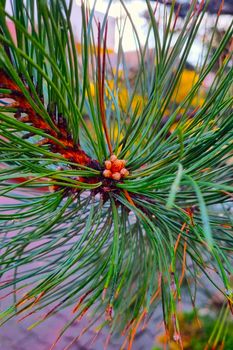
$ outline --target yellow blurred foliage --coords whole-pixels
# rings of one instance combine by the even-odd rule
[[[109,92],[110,89],[112,93],[116,99],[118,95],[118,102],[121,109],[125,112],[127,111],[128,105],[130,101],[130,96],[127,88],[122,86],[122,82],[117,90],[116,88],[115,88],[113,80],[108,80],[107,83],[108,88],[105,89],[105,94],[109,101],[111,101],[111,95]],[[131,106],[133,113],[138,105],[138,109],[137,114],[139,116],[143,109],[143,107],[146,101],[143,97],[137,94],[135,94],[132,101]],[[90,83],[90,88],[91,96],[94,98],[96,96],[95,87],[94,83]],[[112,103],[112,109],[115,110],[114,103]]]
[[[115,107],[112,98],[111,94],[116,98],[118,104],[121,110],[126,113],[127,112],[131,96],[130,95],[128,90],[123,83],[123,72],[118,72],[119,81],[116,89],[115,83],[113,79],[107,81],[107,86],[105,89],[105,95],[110,103],[112,102],[111,110],[115,110]],[[193,70],[185,69],[181,74],[179,83],[176,88],[171,98],[171,103],[178,105],[183,102],[191,90],[193,86],[199,79],[199,75]],[[135,94],[132,100],[131,105],[131,109],[134,114],[137,107],[137,117],[141,114],[146,103],[147,99],[138,94]],[[193,97],[191,104],[191,108],[196,108],[202,106],[204,102],[205,98],[205,89],[201,88]],[[92,98],[96,98],[96,86],[92,81],[90,84],[90,90]],[[112,135],[115,141],[118,134],[118,129],[116,125]],[[179,123],[175,121],[170,130],[170,132],[174,131]],[[190,119],[185,122],[185,127],[189,127],[192,122],[192,119]],[[165,116],[169,116],[171,112],[168,108],[165,112]],[[185,113],[185,108],[180,108],[179,114]],[[123,135],[120,135],[120,139],[122,139]],[[109,89],[111,93],[110,95]]]
[[[177,104],[182,103],[192,89],[193,85],[197,83],[199,79],[199,77],[198,73],[193,70],[191,70],[185,69],[181,74],[180,80],[179,83],[175,89],[171,99],[172,101],[173,102]],[[191,104],[192,107],[202,106],[204,102],[205,93],[204,88],[200,89],[199,93],[196,93],[193,98]]]
[[[173,94],[171,98],[171,102],[177,104],[177,105],[183,102],[191,90],[194,84],[198,82],[199,76],[194,70],[185,69],[181,74],[179,83],[175,89]],[[105,94],[108,99],[111,100],[111,96],[108,90],[111,90],[114,97],[118,97],[118,102],[120,106],[124,112],[127,110],[130,99],[130,95],[128,89],[123,85],[122,81],[123,77],[123,73],[119,73],[120,79],[117,90],[115,86],[114,80],[108,80],[107,83],[108,88],[105,89]],[[140,106],[137,113],[138,115],[142,112],[143,108],[147,101],[147,99],[136,93],[132,101],[131,108],[134,113],[136,106]],[[193,97],[191,104],[192,107],[202,106],[204,102],[205,92],[204,88],[201,88]],[[95,89],[95,85],[91,81],[90,88],[91,94],[94,99],[96,94]],[[114,105],[112,108],[114,109]]]

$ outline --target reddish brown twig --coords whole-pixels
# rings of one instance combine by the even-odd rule
[[[100,27],[100,23],[98,23],[98,35],[97,66],[97,70],[98,90],[99,95],[100,113],[103,127],[105,136],[108,146],[110,154],[113,154],[113,151],[107,126],[106,117],[104,99],[104,82],[105,78],[106,60],[106,49],[107,33],[107,29],[108,27],[106,22],[106,24],[104,38],[103,56],[102,71],[101,68],[101,41],[100,34],[101,30]]]
[[[130,193],[126,190],[124,188],[123,191],[125,195],[126,198],[131,205],[135,207],[136,206],[133,200],[129,194]]]
[[[57,122],[55,122],[55,118],[52,114],[51,117],[56,128],[52,128],[47,121],[46,121],[37,113],[35,111],[22,92],[18,85],[2,70],[0,70],[0,88],[10,90],[9,92],[5,92],[0,95],[0,97],[5,99],[8,98],[15,101],[5,106],[6,109],[14,107],[17,111],[14,116],[18,120],[22,122],[30,124],[34,127],[46,133],[47,137],[39,141],[38,146],[44,144],[48,144],[52,152],[57,153],[61,155],[65,158],[72,162],[76,163],[80,165],[88,166],[91,160],[85,152],[81,149],[79,145],[74,144],[71,134],[68,132],[65,118],[62,116],[59,117]],[[22,114],[26,114],[26,116],[22,116]],[[58,141],[54,140],[54,137]]]

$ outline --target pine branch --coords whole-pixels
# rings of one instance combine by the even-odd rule
[[[12,15],[5,12],[4,1],[0,6],[0,194],[9,204],[0,204],[1,264],[1,291],[12,289],[14,302],[0,314],[2,324],[16,316],[22,321],[36,311],[41,315],[32,328],[51,317],[60,310],[71,307],[70,320],[64,327],[54,345],[72,324],[89,313],[93,314],[92,327],[97,326],[99,331],[107,324],[110,328],[110,333],[123,332],[130,350],[137,331],[148,322],[158,305],[162,305],[164,322],[167,332],[172,328],[178,344],[182,345],[177,308],[184,291],[190,295],[190,302],[195,307],[192,283],[197,284],[201,273],[222,293],[231,311],[233,299],[231,280],[233,243],[231,210],[233,189],[232,144],[233,129],[232,92],[233,73],[232,66],[232,52],[225,53],[233,35],[233,22],[229,26],[214,53],[211,47],[218,24],[218,16],[202,65],[190,74],[185,67],[190,52],[205,17],[206,4],[192,1],[181,31],[177,33],[178,17],[174,1],[169,12],[164,8],[164,24],[157,23],[158,3],[154,6],[147,0],[148,33],[143,47],[127,5],[121,0],[122,10],[131,24],[137,48],[138,69],[133,80],[122,45],[125,27],[119,23],[119,44],[116,67],[113,68],[107,48],[107,18],[111,0],[102,25],[95,23],[94,10],[81,6],[83,30],[81,56],[77,52],[71,20],[72,2],[51,0],[47,2],[40,0],[24,2],[12,0]],[[203,90],[203,81],[214,68],[219,63],[212,86],[207,90]],[[153,35],[156,49],[149,51],[149,39]],[[8,29],[8,20],[15,26],[16,38]],[[94,32],[99,35],[96,45]]]

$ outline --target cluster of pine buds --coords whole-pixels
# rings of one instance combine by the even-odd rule
[[[129,171],[125,168],[126,162],[127,161],[118,159],[116,155],[112,155],[110,158],[110,160],[106,160],[105,163],[105,169],[103,172],[103,176],[107,178],[111,178],[111,179],[119,181],[120,179],[125,177],[129,175]]]

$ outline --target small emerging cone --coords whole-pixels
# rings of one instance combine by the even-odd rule
[[[126,162],[125,160],[118,159],[116,155],[112,154],[114,155],[111,155],[110,160],[106,160],[104,163],[105,167],[105,169],[103,172],[103,176],[107,178],[111,178],[116,181],[118,181],[125,177],[129,175],[129,171],[125,168]]]

